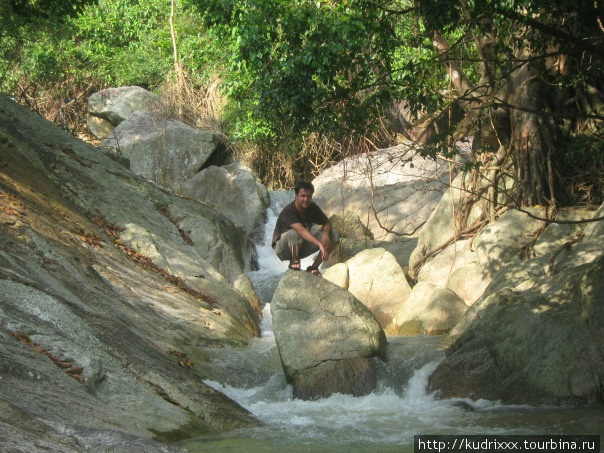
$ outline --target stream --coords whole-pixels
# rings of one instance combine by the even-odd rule
[[[265,242],[258,247],[260,270],[248,273],[264,306],[261,336],[245,348],[218,349],[207,351],[213,363],[228,371],[232,378],[227,384],[206,380],[205,383],[227,395],[249,411],[265,425],[259,428],[237,430],[219,436],[190,439],[179,444],[190,452],[279,453],[319,452],[324,453],[394,453],[413,451],[413,435],[454,434],[496,434],[515,434],[520,435],[543,434],[557,435],[568,434],[604,434],[604,407],[571,408],[505,405],[495,401],[460,399],[440,400],[425,391],[428,377],[445,355],[441,346],[442,336],[388,337],[388,361],[379,364],[377,389],[368,396],[358,397],[337,394],[317,401],[293,400],[291,388],[285,380],[272,330],[270,303],[274,289],[287,266],[275,256],[270,246],[270,239],[277,215],[285,204],[293,200],[293,192],[273,192],[266,227]],[[312,257],[301,261],[304,268],[311,263]]]

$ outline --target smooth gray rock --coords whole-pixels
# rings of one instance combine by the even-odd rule
[[[498,270],[513,259],[519,257],[523,258],[523,250],[534,243],[540,232],[545,226],[544,222],[529,216],[523,212],[516,210],[511,210],[506,212],[495,222],[484,227],[473,241],[474,248],[483,269],[491,276]],[[538,217],[543,215],[543,210],[536,208],[526,208],[525,210]]]
[[[551,277],[531,278],[529,269],[522,272],[518,261],[501,269],[483,297],[472,306],[451,334],[449,340],[452,344],[445,359],[430,377],[429,388],[444,398],[453,397],[498,400],[508,403],[537,404],[590,404],[604,402],[604,303],[604,258],[600,257],[592,262],[567,269]]]
[[[245,235],[222,215],[202,204],[172,196],[131,173],[104,153],[70,135],[30,111],[0,95],[0,136],[4,137],[0,152],[0,371],[0,451],[10,451],[15,445],[41,445],[47,451],[110,451],[172,451],[163,442],[260,424],[246,410],[203,383],[207,358],[204,348],[209,345],[246,345],[259,334],[259,311],[223,275],[240,275]],[[223,255],[216,267],[241,261],[237,269],[217,269],[213,263],[218,255]],[[192,229],[193,218],[207,231]],[[224,240],[230,235],[240,242]],[[40,434],[39,444],[32,442]]]
[[[178,193],[186,197],[203,202],[220,212],[235,224],[241,226],[247,234],[258,240],[262,238],[264,224],[266,220],[266,210],[270,204],[270,199],[267,189],[261,184],[256,181],[252,173],[238,163],[233,163],[221,167],[211,166],[199,172],[183,183],[178,189]]]
[[[122,155],[129,159],[131,168],[134,173],[172,192],[177,192],[181,184],[200,171],[206,162],[219,147],[223,146],[220,137],[215,134],[189,126],[179,121],[165,118],[158,114],[144,111],[137,111],[116,127],[113,135],[101,143],[102,147]]]
[[[348,211],[341,214],[331,215],[329,219],[334,229],[338,231],[339,237],[338,245],[323,264],[323,268],[327,269],[335,264],[344,262],[351,258],[363,250],[374,247],[373,233],[362,223],[357,214]]]
[[[488,286],[491,282],[491,278],[483,269],[478,261],[472,261],[455,269],[450,274],[447,280],[446,287],[457,294],[466,304],[470,306],[483,295]]]
[[[371,310],[383,329],[387,329],[396,313],[402,308],[411,292],[411,288],[401,267],[393,255],[384,248],[373,248],[362,251],[342,264],[347,267],[347,278],[343,278],[343,270],[341,265],[336,266],[337,271],[326,271],[325,278],[341,286],[346,289]],[[341,285],[346,282],[346,286]]]
[[[459,321],[468,308],[462,299],[455,293],[449,289],[437,287],[427,282],[419,282],[414,287],[404,305],[394,317],[387,331],[388,334],[397,335],[441,335],[449,333]]]
[[[286,379],[292,384],[295,397],[303,399],[316,399],[338,393],[363,395],[375,390],[376,378],[375,357],[385,359],[386,339],[384,332],[371,312],[349,292],[326,280],[303,271],[289,271],[283,275],[275,291],[271,304],[274,332]]]
[[[461,240],[449,245],[422,266],[417,276],[417,280],[427,282],[442,288],[446,287],[449,276],[458,268],[478,260],[475,253],[471,251],[469,240]]]
[[[151,111],[156,110],[160,102],[160,97],[138,86],[125,86],[127,87],[110,88],[102,90],[91,95],[88,100],[88,126],[93,135],[100,139],[105,139],[112,136],[115,128],[122,122],[130,117],[135,111]]]
[[[420,269],[423,262],[432,258],[430,255],[449,240],[454,239],[462,227],[459,221],[462,210],[470,209],[464,227],[471,224],[483,214],[483,209],[479,203],[469,207],[464,205],[472,196],[471,192],[467,189],[469,174],[459,173],[451,183],[447,182],[448,187],[431,212],[429,217],[419,232],[417,245],[409,259],[409,271],[411,276],[415,278]]]
[[[448,182],[448,166],[442,162],[415,156],[413,151],[406,145],[400,145],[391,148],[347,159],[324,171],[312,181],[315,186],[315,199],[328,216],[336,214],[341,216],[348,212],[356,214],[370,231],[376,241],[393,241],[399,238],[398,234],[417,235],[420,227],[429,217],[441,198]]]

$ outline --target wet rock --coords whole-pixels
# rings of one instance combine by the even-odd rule
[[[372,313],[349,292],[326,280],[303,271],[287,271],[279,282],[271,303],[274,333],[286,378],[293,386],[295,397],[303,399],[316,399],[338,393],[357,395],[367,394],[375,389],[376,377],[375,358],[385,358],[386,337]]]

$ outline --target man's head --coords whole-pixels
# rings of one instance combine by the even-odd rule
[[[314,187],[311,182],[303,181],[296,184],[295,189],[295,205],[298,210],[302,211],[306,209],[310,205],[314,191]]]
[[[300,190],[300,189],[304,189],[308,191],[312,194],[314,193],[314,187],[312,183],[307,181],[301,181],[296,184],[295,189],[295,193],[297,196]]]

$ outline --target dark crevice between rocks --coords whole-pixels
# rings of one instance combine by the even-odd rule
[[[160,207],[159,210],[160,214],[170,221],[177,229],[179,233],[185,244],[192,246],[194,245],[194,241],[191,238],[188,233],[183,230],[174,219],[171,214],[170,210],[166,207]]]
[[[232,159],[232,155],[231,151],[227,145],[223,140],[218,140],[218,143],[216,143],[215,149],[209,157],[197,171],[197,173],[212,166],[220,167],[229,163]]]
[[[12,336],[23,344],[40,353],[48,357],[51,361],[65,372],[69,376],[84,384],[85,380],[83,376],[83,368],[76,365],[69,359],[59,357],[50,352],[45,348],[32,340],[26,333],[18,331],[9,331],[10,335]]]

